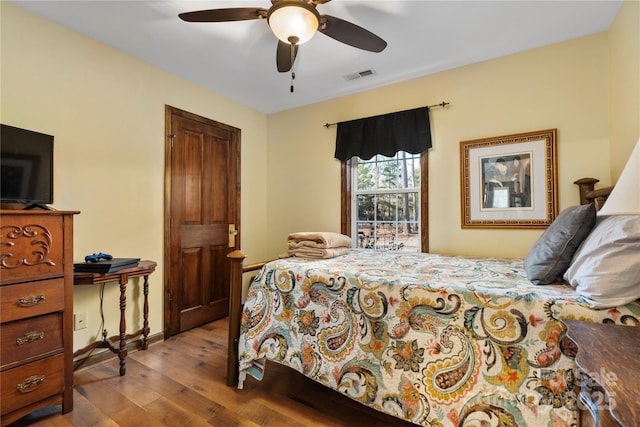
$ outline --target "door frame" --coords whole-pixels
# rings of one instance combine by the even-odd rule
[[[236,152],[231,151],[232,161],[236,162],[235,166],[237,173],[235,185],[236,209],[234,221],[236,226],[235,245],[236,249],[240,248],[241,230],[241,154],[241,130],[237,128],[169,105],[165,105],[165,156],[164,179],[164,227],[163,236],[164,240],[163,253],[163,328],[164,340],[171,336],[170,328],[172,317],[172,300],[170,279],[171,275],[171,229],[172,225],[171,216],[171,162],[173,135],[171,131],[172,116],[177,115],[187,119],[228,130],[237,134]]]

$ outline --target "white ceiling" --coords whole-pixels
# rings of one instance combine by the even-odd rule
[[[291,73],[278,73],[275,62],[276,40],[264,20],[243,21],[224,23],[187,23],[177,17],[180,12],[227,7],[271,7],[268,0],[202,1],[170,0],[123,0],[43,1],[25,0],[12,3],[66,27],[265,113],[272,113],[393,83],[512,53],[607,30],[622,4],[622,0],[606,0],[462,1],[336,0],[317,6],[318,12],[347,20],[373,32],[387,41],[388,47],[381,53],[372,53],[348,46],[319,33],[308,43],[301,45],[293,70],[296,75],[294,92],[290,93]],[[344,76],[370,69],[374,69],[375,75],[348,81]]]

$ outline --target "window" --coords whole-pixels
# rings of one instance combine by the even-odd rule
[[[369,160],[364,160],[354,157],[343,164],[343,233],[350,235],[354,241],[354,247],[383,250],[393,250],[409,252],[418,252],[428,250],[426,218],[426,183],[421,177],[426,177],[427,154],[422,155],[399,152],[394,156],[389,158],[378,154]]]

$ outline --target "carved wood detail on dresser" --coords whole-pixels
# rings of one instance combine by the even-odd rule
[[[0,210],[0,418],[2,427],[9,424],[35,410],[46,406],[61,405],[63,414],[73,410],[73,216],[77,211],[11,210]]]

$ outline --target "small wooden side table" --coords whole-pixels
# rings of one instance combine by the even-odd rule
[[[637,399],[637,393],[640,388],[640,380],[638,374],[640,370],[640,359],[638,358],[640,346],[640,327],[626,326],[570,320],[565,320],[568,330],[567,334],[577,345],[576,363],[580,371],[578,397],[579,415],[579,427],[594,426],[606,427],[615,426],[636,427],[640,422],[640,404]]]
[[[74,358],[87,352],[95,348],[106,348],[118,355],[120,362],[120,376],[124,376],[126,372],[127,340],[141,336],[142,350],[148,349],[148,337],[149,333],[148,316],[149,311],[148,298],[149,287],[148,280],[149,275],[154,271],[157,265],[154,261],[140,261],[136,267],[128,268],[111,273],[102,273],[78,272],[74,273],[74,285],[92,285],[110,282],[118,282],[120,286],[120,313],[119,336],[114,336],[107,339],[107,331],[103,329],[103,340],[95,342],[73,353]],[[143,277],[143,290],[144,294],[143,313],[143,327],[139,330],[130,334],[126,334],[126,322],[125,318],[126,298],[126,288],[129,278]],[[114,342],[119,340],[118,347],[111,343],[112,339]]]

